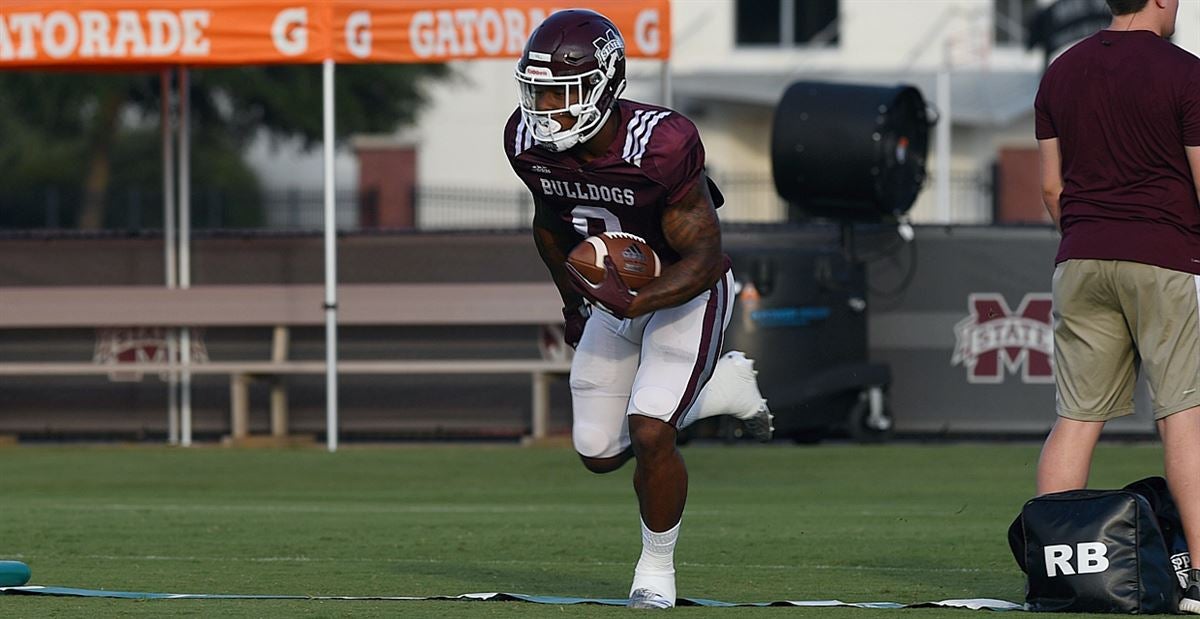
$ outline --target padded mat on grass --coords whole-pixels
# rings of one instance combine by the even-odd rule
[[[137,599],[207,599],[238,600],[259,599],[282,600],[350,600],[405,601],[437,600],[454,601],[515,601],[554,605],[594,604],[598,605],[625,606],[626,599],[584,598],[534,595],[511,593],[474,593],[440,596],[326,596],[217,594],[133,592],[28,585],[17,587],[0,587],[0,594]],[[1004,611],[1024,609],[1022,605],[1007,601],[987,598],[946,600],[909,604],[890,602],[844,602],[837,600],[787,600],[764,602],[730,602],[704,599],[678,598],[677,606],[730,607],[852,607],[874,609],[928,608],[938,607]]]

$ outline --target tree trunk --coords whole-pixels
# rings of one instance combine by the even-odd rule
[[[103,227],[106,207],[106,196],[110,180],[111,166],[111,149],[117,133],[119,113],[125,100],[120,92],[112,91],[104,94],[101,100],[89,152],[90,156],[87,175],[85,179],[83,195],[84,202],[79,214],[78,227],[82,229],[99,229]]]

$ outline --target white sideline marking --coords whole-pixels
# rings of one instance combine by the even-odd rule
[[[193,504],[104,504],[85,506],[90,510],[125,511],[211,512],[301,513],[328,513],[332,514],[353,513],[383,514],[402,513],[439,513],[487,514],[551,512],[556,513],[595,513],[599,511],[628,512],[631,506],[572,505],[508,506],[484,505],[439,505],[435,504],[413,505],[348,505],[328,506],[283,504],[279,505]],[[35,507],[76,511],[81,505],[65,504],[49,504]]]
[[[341,513],[391,514],[395,513],[430,514],[450,513],[471,514],[539,513],[543,512],[560,513],[593,514],[598,512],[627,513],[632,507],[628,505],[603,505],[559,504],[504,506],[479,504],[363,505],[306,505],[284,504],[277,505],[220,504],[86,504],[88,510],[127,511],[214,512],[293,513]],[[953,517],[962,515],[953,511],[939,511],[894,509],[890,511],[857,511],[856,515],[870,517],[893,518],[900,516]],[[706,516],[729,516],[744,513],[744,510],[710,509],[690,509],[686,510],[689,517]],[[39,509],[78,510],[81,505],[52,503],[32,506]]]
[[[556,561],[520,560],[482,560],[472,561],[429,559],[384,559],[293,556],[289,557],[237,557],[138,555],[70,555],[77,558],[100,560],[135,561],[228,562],[269,563],[280,562],[311,563],[323,562],[342,563],[481,565],[578,566],[607,567],[628,567],[628,561]],[[981,573],[985,572],[1008,573],[1010,569],[978,568],[847,565],[811,564],[731,564],[692,562],[678,562],[678,566],[705,569],[812,570],[835,571],[955,573]],[[16,554],[11,556],[18,559],[35,558],[28,555]],[[54,556],[38,554],[36,558],[47,559]]]

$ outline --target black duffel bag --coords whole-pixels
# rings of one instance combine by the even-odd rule
[[[1187,572],[1191,567],[1190,557],[1180,515],[1167,486],[1165,478],[1154,476],[1128,484],[1124,489],[1136,492],[1146,498],[1154,512],[1165,542],[1172,568],[1176,575],[1181,590],[1187,590]]]
[[[1044,495],[1028,501],[1009,531],[1009,542],[1018,564],[1027,575],[1026,605],[1029,610],[1049,612],[1088,612],[1142,614],[1173,613],[1177,608],[1180,590],[1168,547],[1151,501],[1138,490],[1127,488],[1119,490],[1076,490]],[[1171,501],[1164,484],[1157,500],[1161,503]],[[1130,485],[1147,484],[1154,488],[1152,480],[1143,480]]]

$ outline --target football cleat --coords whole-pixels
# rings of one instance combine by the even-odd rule
[[[628,608],[643,609],[668,609],[674,607],[674,600],[670,600],[666,597],[647,588],[638,588],[631,592],[627,605]]]
[[[761,442],[769,442],[772,438],[774,430],[773,423],[773,416],[764,398],[757,409],[749,415],[744,417],[738,416],[747,431],[757,440]]]
[[[706,417],[710,414],[729,414],[742,421],[745,428],[757,441],[766,442],[771,440],[774,429],[772,424],[773,418],[766,399],[762,397],[757,381],[757,371],[753,369],[754,361],[739,351],[730,351],[721,357],[706,388],[708,392],[700,417]]]

